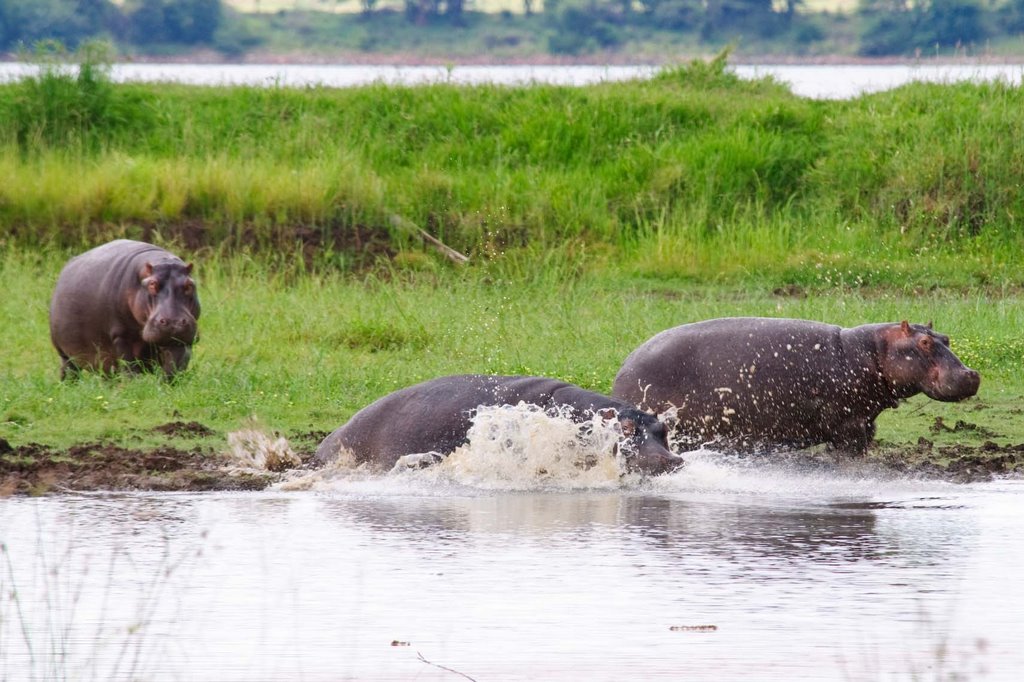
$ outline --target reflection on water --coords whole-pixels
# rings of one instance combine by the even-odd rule
[[[378,83],[414,85],[434,83],[520,85],[539,83],[575,86],[649,77],[659,69],[652,66],[577,65],[567,66],[533,65],[388,66],[331,64],[322,65],[272,64],[115,64],[111,76],[117,81],[176,82],[200,85],[236,85],[305,87],[310,86],[349,87]],[[735,73],[744,78],[774,77],[788,84],[796,95],[815,98],[849,98],[864,93],[890,89],[912,81],[942,82],[1003,80],[1010,83],[1020,83],[1024,67],[1013,64],[940,64],[870,65],[766,65],[735,65]],[[0,63],[0,83],[32,73],[33,67],[19,63]]]
[[[332,488],[297,493],[96,495],[0,500],[0,592],[0,679],[435,680],[460,678],[417,657],[483,680],[585,679],[947,679],[950,674],[1012,680],[1024,664],[1018,636],[1024,623],[1024,598],[1017,579],[1024,571],[1021,509],[1024,483],[1006,482],[965,486],[736,466],[705,452],[680,474],[653,482],[624,484],[619,490],[534,492],[473,490],[395,476],[335,481]],[[680,629],[714,624],[714,632]]]

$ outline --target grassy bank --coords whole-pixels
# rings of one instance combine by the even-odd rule
[[[794,316],[851,325],[880,320],[935,320],[937,328],[952,335],[954,350],[985,376],[980,396],[963,404],[940,404],[920,396],[880,420],[879,438],[908,445],[923,436],[941,443],[1024,443],[1024,425],[1018,417],[1024,390],[1024,346],[1018,338],[1024,315],[1019,292],[821,288],[802,292],[755,285],[740,287],[671,283],[640,278],[612,267],[589,267],[558,252],[530,260],[508,259],[464,271],[440,266],[418,271],[383,270],[365,277],[289,273],[243,256],[200,258],[197,269],[203,303],[202,336],[189,371],[171,385],[151,376],[107,380],[88,375],[78,382],[59,382],[57,357],[47,338],[47,303],[64,254],[16,249],[2,254],[0,313],[5,321],[5,352],[0,359],[0,435],[15,445],[36,442],[61,447],[97,439],[145,449],[166,440],[155,428],[170,422],[198,422],[214,432],[182,441],[223,452],[227,433],[252,424],[288,436],[299,447],[312,447],[323,432],[337,427],[357,410],[387,392],[438,375],[466,372],[541,374],[564,378],[595,390],[608,391],[621,360],[638,344],[661,329],[689,321],[727,315]],[[982,427],[977,431],[931,433],[936,416],[951,426],[961,420]]]
[[[846,270],[884,281],[983,283],[1018,278],[1022,240],[1015,224],[1024,211],[1024,150],[1006,142],[1024,136],[1024,90],[1004,84],[915,85],[850,101],[819,102],[800,99],[770,80],[743,82],[725,71],[723,60],[671,69],[650,80],[574,88],[537,85],[529,88],[434,86],[409,88],[378,85],[350,89],[210,88],[164,85],[110,85],[99,66],[87,80],[51,75],[0,90],[0,240],[21,245],[81,246],[115,235],[159,237],[193,248],[280,248],[300,238],[314,245],[310,264],[347,267],[370,235],[392,252],[416,242],[400,225],[420,227],[473,256],[531,247],[547,248],[574,239],[591,247],[642,252],[636,262],[653,276],[743,279],[755,271],[799,278],[820,268]]]
[[[953,406],[919,398],[879,419],[879,438],[906,447],[923,437],[941,444],[1022,443],[1022,240],[1017,222],[1024,211],[1024,150],[1009,142],[1024,133],[1022,90],[1002,84],[918,85],[844,102],[803,101],[772,81],[742,82],[727,74],[721,61],[669,70],[651,80],[586,87],[370,87],[348,89],[220,88],[110,84],[101,71],[77,79],[53,74],[0,90],[0,313],[5,323],[5,352],[0,358],[0,437],[17,446],[35,442],[58,448],[97,440],[143,450],[168,442],[167,424],[198,422],[203,428],[170,428],[177,446],[223,452],[228,433],[251,425],[282,434],[305,451],[360,408],[387,392],[438,375],[466,372],[542,374],[607,392],[623,357],[653,333],[684,322],[730,315],[792,316],[849,325],[888,320],[934,321],[964,360],[985,377],[978,398]],[[69,255],[114,236],[142,237],[175,249],[195,261],[203,306],[200,340],[190,370],[172,384],[147,376],[61,383],[47,331],[47,304],[58,272]],[[470,255],[469,266],[455,266],[420,243],[420,227]]]

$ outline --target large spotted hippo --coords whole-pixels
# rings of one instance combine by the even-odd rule
[[[676,432],[688,446],[714,441],[743,452],[777,446],[800,448],[825,443],[853,453],[863,453],[875,435],[875,419],[885,409],[896,407],[901,400],[922,392],[937,401],[959,401],[976,394],[980,383],[979,373],[966,367],[949,348],[949,337],[934,332],[930,325],[911,325],[907,321],[846,328],[807,320],[764,318],[723,318],[683,325],[658,333],[631,353],[620,368],[613,385],[613,396],[660,414],[674,409],[677,417]]]
[[[51,340],[61,357],[61,378],[78,369],[95,369],[110,373],[125,367],[130,371],[162,369],[169,378],[187,366],[191,356],[191,347],[196,338],[200,306],[191,272],[193,267],[166,250],[147,243],[121,239],[104,244],[71,259],[61,271],[50,305]]]
[[[526,376],[459,375],[442,377],[399,390],[383,397],[356,413],[348,422],[326,437],[317,449],[315,460],[322,465],[334,460],[343,449],[349,451],[358,463],[368,463],[376,469],[390,469],[404,456],[423,453],[437,453],[437,459],[446,456],[465,443],[475,409],[484,406],[516,405],[521,402],[545,408],[569,407],[573,419],[583,421],[598,413],[619,420],[623,435],[623,452],[630,469],[653,475],[671,471],[682,465],[683,459],[669,452],[665,427],[655,416],[638,410],[634,405],[554,379]]]

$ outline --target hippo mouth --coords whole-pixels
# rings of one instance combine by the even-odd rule
[[[155,324],[148,324],[143,328],[141,336],[144,342],[154,345],[163,346],[190,345],[194,343],[197,335],[197,328],[195,324],[183,324],[172,327],[161,327]]]
[[[672,473],[685,466],[685,460],[679,456],[659,448],[652,451],[642,448],[638,453],[626,459],[631,468],[641,471],[648,475],[658,475]]]
[[[975,395],[980,387],[980,376],[978,372],[966,368],[954,374],[949,373],[935,377],[935,380],[922,385],[921,390],[930,398],[942,402],[959,402]]]

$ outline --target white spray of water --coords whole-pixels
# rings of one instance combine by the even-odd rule
[[[553,411],[522,403],[514,406],[479,407],[468,434],[469,441],[436,464],[420,468],[400,466],[385,474],[357,464],[351,454],[343,452],[337,460],[316,472],[296,473],[276,487],[287,490],[314,490],[387,495],[471,495],[479,491],[547,491],[614,490],[686,495],[739,496],[749,499],[835,500],[850,497],[893,497],[949,494],[951,484],[897,476],[867,462],[839,458],[831,462],[803,453],[780,456],[732,456],[707,447],[680,453],[687,464],[675,473],[651,477],[627,472],[616,446],[623,439],[618,421],[595,416],[582,424],[571,420],[567,410]],[[408,462],[428,453],[411,453]]]
[[[637,475],[627,475],[616,446],[623,438],[618,421],[597,415],[582,423],[572,421],[569,407],[545,410],[535,405],[520,403],[514,406],[484,406],[477,409],[468,434],[468,442],[436,464],[422,468],[407,468],[400,465],[388,474],[373,477],[387,492],[424,494],[478,490],[531,491],[541,490],[562,491],[589,489],[616,489],[639,479]],[[287,490],[309,489],[371,492],[368,479],[373,475],[367,468],[354,466],[354,458],[344,452],[337,460],[320,471],[291,478],[278,486]],[[407,462],[427,453],[410,453]]]
[[[679,492],[743,497],[749,500],[760,498],[777,501],[781,498],[806,501],[834,500],[848,498],[898,497],[903,496],[946,495],[956,488],[956,484],[928,479],[921,479],[896,475],[867,460],[837,458],[833,461],[821,461],[809,453],[741,456],[726,454],[707,447],[681,453],[687,463],[684,468],[673,474],[651,478],[647,484],[651,492],[669,494]]]
[[[244,469],[280,471],[299,466],[301,461],[291,448],[287,440],[282,437],[274,438],[257,429],[244,429],[227,434],[229,448],[228,453],[232,465]]]
[[[438,465],[422,470],[394,472],[400,476],[413,476],[488,490],[569,490],[619,487],[625,469],[615,447],[623,437],[618,421],[596,415],[582,424],[572,421],[569,407],[545,410],[534,405],[520,403],[514,406],[479,407],[468,434],[469,442],[458,448]]]

